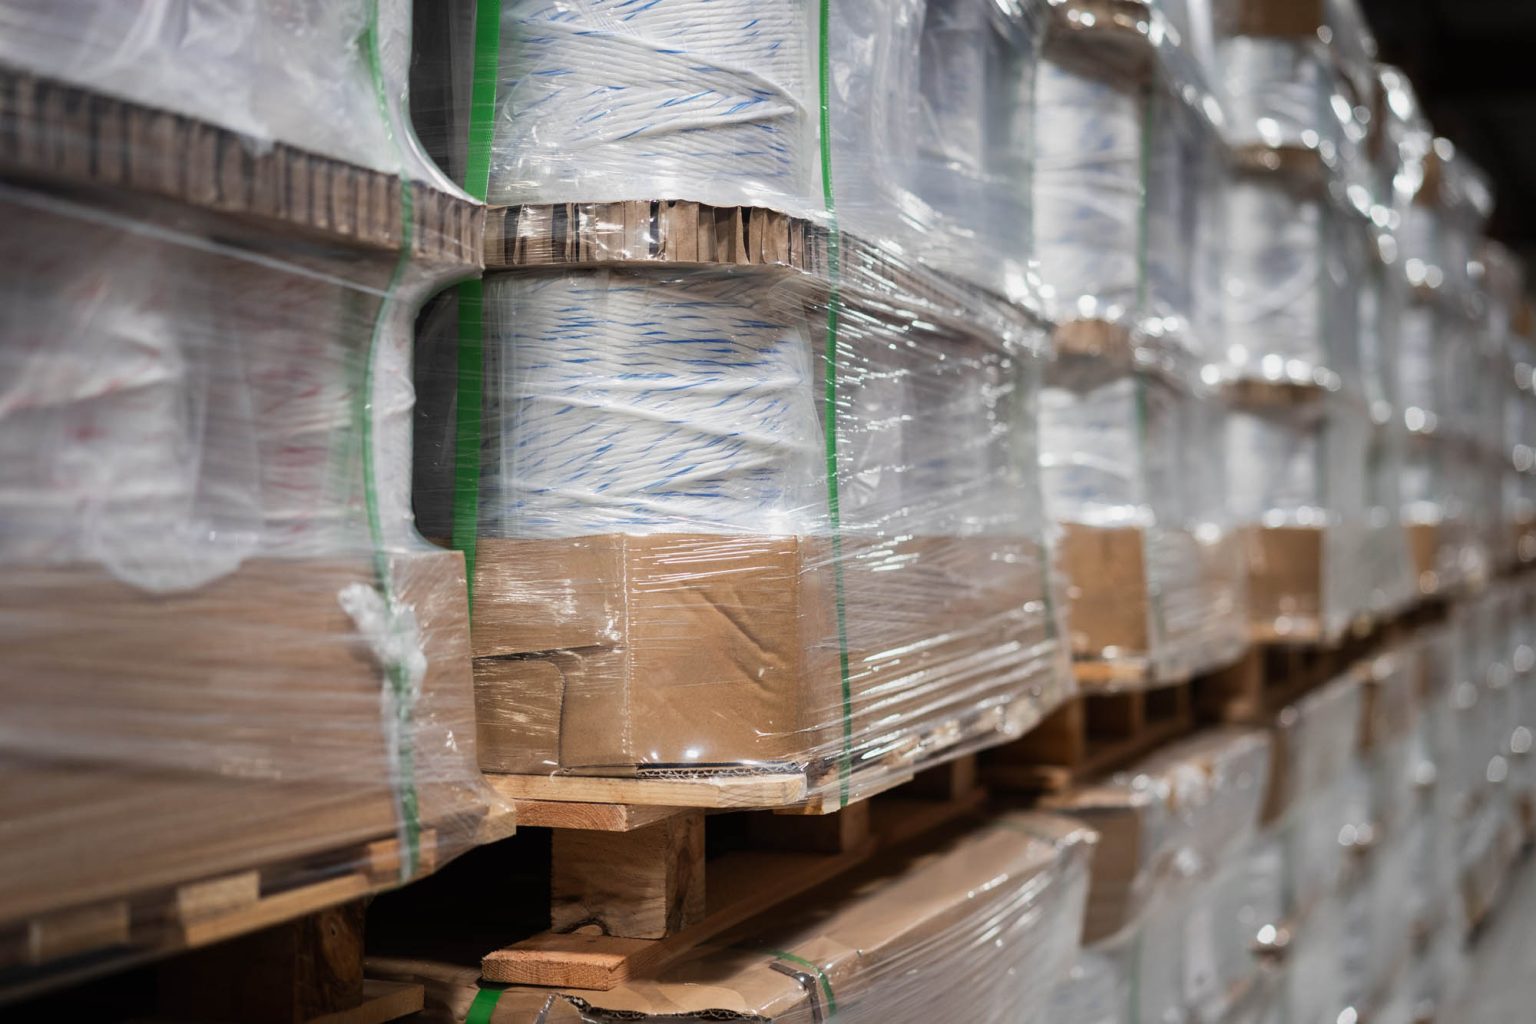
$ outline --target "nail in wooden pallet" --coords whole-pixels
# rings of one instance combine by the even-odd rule
[[[481,963],[484,978],[495,982],[608,990],[752,919],[782,902],[831,880],[883,849],[897,845],[974,810],[984,800],[970,756],[925,772],[906,787],[822,816],[756,813],[747,819],[749,846],[706,861],[705,842],[709,821],[700,809],[519,801],[520,825],[552,827],[551,930],[487,954]]]

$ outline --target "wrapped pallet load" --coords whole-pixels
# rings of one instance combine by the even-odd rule
[[[1064,818],[1010,812],[926,846],[898,851],[739,930],[726,940],[697,949],[650,974],[603,992],[481,984],[478,967],[433,960],[375,957],[367,964],[371,977],[426,985],[428,1021],[506,1024],[549,1022],[748,1020],[792,1024],[831,1020],[926,1024],[963,1005],[967,1019],[983,1022],[1044,1022],[1051,988],[1075,955],[1093,845],[1093,832]]]
[[[1352,15],[1352,5],[1227,0],[1216,5],[1229,145],[1237,171],[1229,191],[1225,272],[1226,334],[1210,370],[1226,386],[1231,412],[1226,440],[1230,507],[1249,534],[1249,603],[1254,636],[1264,641],[1311,642],[1337,639],[1356,617],[1386,604],[1391,586],[1355,566],[1357,552],[1372,550],[1373,518],[1367,459],[1372,447],[1372,420],[1362,369],[1362,310],[1358,287],[1373,256],[1363,129],[1355,115],[1375,81],[1334,22]],[[1395,529],[1378,514],[1378,529]]]
[[[458,353],[421,366],[418,459],[417,510],[474,557],[474,635],[481,762],[510,791],[580,800],[580,776],[626,783],[626,801],[769,805],[850,800],[933,761],[1015,738],[1069,693],[1040,492],[1035,414],[1047,333],[1027,291],[1027,194],[1018,190],[1034,61],[1033,9],[938,1],[882,11],[837,3],[820,25],[804,3],[774,3],[746,17],[720,4],[503,4],[489,177],[493,273],[423,336],[457,335]],[[699,783],[684,795],[654,784]]]
[[[1189,1019],[1218,1020],[1244,1003],[1253,987],[1262,983],[1258,961],[1249,953],[1259,927],[1248,908],[1245,884],[1249,851],[1257,830],[1269,770],[1270,742],[1261,730],[1219,729],[1173,744],[1105,782],[1046,801],[1053,811],[1069,814],[1098,831],[1082,938],[1084,949],[1074,970],[1060,981],[1051,1003],[1055,1020],[1150,1021]]]
[[[31,985],[91,965],[207,942],[417,876],[493,830],[488,812],[502,813],[477,772],[463,559],[420,538],[410,508],[412,317],[432,290],[477,270],[483,212],[418,156],[401,116],[410,39],[405,5],[358,2],[276,12],[253,3],[173,16],[156,6],[1,3],[0,205],[9,267],[0,322],[0,606],[4,851],[0,927],[31,939],[3,947],[7,984]]]
[[[1167,685],[1233,661],[1246,641],[1240,551],[1224,512],[1221,454],[1212,437],[1221,415],[1200,371],[1203,351],[1221,333],[1217,276],[1223,219],[1223,156],[1218,135],[1219,115],[1195,58],[1158,27],[1143,42],[1147,58],[1131,64],[1106,58],[1129,45],[1119,22],[1083,23],[1055,17],[1036,85],[1037,132],[1033,180],[1036,239],[1042,282],[1055,316],[1058,359],[1049,376],[1040,411],[1048,512],[1063,528],[1059,547],[1070,584],[1069,627],[1080,680],[1099,688]]]

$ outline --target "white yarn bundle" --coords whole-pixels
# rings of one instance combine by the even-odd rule
[[[134,586],[157,591],[185,590],[219,578],[257,554],[299,558],[371,551],[356,413],[378,294],[295,267],[274,266],[190,237],[155,238],[118,228],[66,203],[0,196],[9,228],[0,250],[30,272],[9,282],[0,327],[0,559],[14,565],[97,563]],[[410,435],[409,322],[389,330],[375,360],[371,401],[378,503],[390,543],[411,540],[409,507]],[[49,237],[68,237],[69,245],[39,244]]]
[[[1292,146],[1326,150],[1328,156],[1337,151],[1340,122],[1332,108],[1333,87],[1326,56],[1308,42],[1290,39],[1238,36],[1223,40],[1218,48],[1233,145]]]
[[[1225,290],[1228,349],[1224,361],[1246,372],[1258,371],[1268,377],[1310,376],[1313,367],[1328,365],[1321,334],[1324,312],[1324,211],[1320,201],[1298,197],[1270,181],[1240,179],[1233,182],[1228,192],[1229,225]]]
[[[822,440],[817,405],[820,378],[797,302],[765,303],[760,279],[720,274],[668,278],[603,271],[505,277],[487,281],[487,420],[493,424],[482,461],[481,533],[497,537],[554,538],[610,533],[701,533],[793,535],[825,532],[827,513]]]
[[[1134,314],[1141,274],[1139,257],[1143,190],[1141,150],[1143,138],[1143,104],[1138,92],[1046,62],[1041,63],[1036,86],[1037,125],[1033,212],[1040,271],[1055,297],[1060,317],[1120,321]]]
[[[795,213],[818,208],[816,120],[814,23],[809,5],[795,0],[507,0],[502,11],[502,57],[489,199],[505,204],[676,198],[722,205],[764,205]]]
[[[1151,525],[1177,516],[1176,461],[1179,451],[1176,411],[1168,394],[1146,381],[1126,376],[1084,391],[1061,387],[1044,388],[1040,399],[1041,467],[1048,512],[1058,520],[1102,526]]]

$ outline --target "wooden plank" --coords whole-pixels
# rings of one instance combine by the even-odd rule
[[[653,824],[686,812],[685,808],[607,803],[588,803],[572,801],[514,800],[517,823],[525,827],[582,829],[596,831],[626,832]]]
[[[26,926],[26,956],[29,963],[35,964],[111,946],[128,944],[130,936],[130,908],[126,901],[110,901],[62,911],[31,919]]]
[[[370,894],[374,888],[367,876],[359,871],[265,897],[253,904],[195,921],[181,922],[180,943],[188,947],[202,946],[275,925],[297,917]]]
[[[705,906],[705,832],[702,812],[673,816],[640,829],[620,832],[560,829],[553,836],[551,887],[551,928],[566,933],[591,925],[610,936],[659,939],[687,928],[703,918]]]
[[[355,1007],[310,1018],[307,1024],[385,1024],[424,1010],[424,986],[417,984],[366,979],[363,983],[363,1002]]]
[[[729,808],[738,809],[783,807],[805,802],[808,788],[806,776],[801,772],[738,776],[711,776],[695,778],[648,778],[644,779],[565,776],[486,774],[485,779],[501,796],[509,800],[577,801],[604,804],[631,804],[658,807]]]

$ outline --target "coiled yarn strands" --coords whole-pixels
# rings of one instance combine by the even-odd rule
[[[788,0],[510,0],[503,7],[501,76],[489,198],[492,203],[595,201],[672,198],[726,205],[765,205],[798,214],[821,207],[812,197],[817,166],[812,67],[813,31],[803,2]]]
[[[487,284],[487,317],[496,365],[488,375],[488,416],[493,424],[483,462],[482,530],[492,536],[550,538],[612,533],[686,532],[797,535],[826,531],[826,498],[811,343],[797,318],[777,316],[756,280],[702,275],[675,280],[599,273],[507,278]]]

